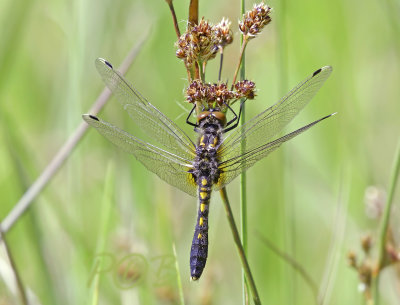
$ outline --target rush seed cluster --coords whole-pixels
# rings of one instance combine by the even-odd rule
[[[188,23],[187,29],[179,38],[176,44],[177,48],[176,55],[178,58],[182,59],[187,69],[190,83],[186,90],[186,100],[190,103],[196,103],[199,109],[206,110],[217,105],[222,111],[226,111],[228,105],[241,98],[254,99],[256,90],[255,83],[249,80],[245,80],[236,82],[237,74],[241,63],[242,57],[245,47],[250,39],[254,38],[271,20],[270,14],[272,9],[264,3],[254,5],[253,9],[244,14],[238,24],[239,29],[243,37],[243,45],[236,71],[230,88],[226,82],[220,82],[224,48],[233,42],[233,36],[231,28],[231,22],[226,18],[222,18],[221,22],[215,25],[202,18],[198,24],[194,24]],[[211,60],[215,58],[219,51],[221,55],[220,68],[220,74],[217,83],[209,83],[205,82],[205,72],[207,63]]]
[[[189,103],[194,103],[199,102],[206,108],[211,108],[215,102],[220,106],[225,105],[242,98],[254,99],[255,95],[255,83],[249,80],[239,81],[234,85],[233,90],[229,89],[226,83],[204,83],[199,80],[194,80],[188,87],[186,91],[186,98]]]

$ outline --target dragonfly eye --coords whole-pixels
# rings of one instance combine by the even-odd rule
[[[224,113],[219,111],[217,112],[212,112],[212,114],[217,120],[221,122],[222,126],[225,126],[226,124],[226,117]]]
[[[199,122],[201,121],[210,115],[210,111],[203,111],[205,112],[201,112],[199,115],[198,113],[197,120]]]
[[[199,123],[204,119],[210,116],[210,115],[212,116],[220,122],[222,126],[225,126],[226,124],[226,117],[224,113],[219,111],[203,111],[205,112],[201,112],[197,117],[197,119]]]

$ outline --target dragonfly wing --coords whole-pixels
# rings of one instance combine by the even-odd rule
[[[168,183],[193,196],[197,196],[197,186],[188,170],[192,168],[191,161],[182,157],[166,151],[150,144],[142,141],[122,130],[92,115],[84,114],[83,118],[88,124],[97,129],[97,131],[114,144],[125,151],[134,155],[147,169],[156,174],[162,179]]]
[[[195,154],[195,146],[191,139],[172,121],[151,104],[135,89],[127,81],[119,72],[113,69],[112,65],[103,59],[99,58],[95,63],[98,71],[108,88],[116,95],[117,99],[133,120],[147,135],[162,145],[170,152],[189,159],[193,158]]]
[[[315,72],[292,90],[278,102],[244,124],[226,137],[222,143],[219,152],[222,162],[232,159],[241,154],[241,143],[245,140],[246,151],[251,151],[263,144],[267,143],[283,129],[315,95],[332,72],[331,66],[325,66]]]
[[[268,155],[276,149],[283,143],[289,140],[302,133],[323,120],[328,118],[335,114],[331,114],[294,131],[286,135],[268,143],[252,149],[247,151],[243,154],[242,154],[220,163],[219,168],[222,173],[218,182],[214,185],[214,189],[218,190],[228,184],[234,179],[241,173],[249,168],[253,165],[258,161],[262,159]]]

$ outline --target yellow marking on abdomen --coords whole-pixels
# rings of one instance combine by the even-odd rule
[[[203,135],[200,140],[200,144],[201,146],[205,146],[204,139],[204,135]]]
[[[217,145],[218,140],[218,139],[219,138],[215,137],[213,142],[215,147],[216,143]]]
[[[202,236],[200,232],[198,235],[198,239],[200,239]]]
[[[200,217],[199,221],[199,225],[202,226],[203,224],[203,217]]]
[[[206,192],[207,190],[207,188],[202,188],[204,187],[200,188],[200,189],[202,192]]]
[[[205,199],[207,197],[207,193],[205,192],[201,192],[199,193],[201,198],[201,199]]]
[[[201,212],[204,212],[205,208],[205,204],[203,203],[201,203],[200,208]]]
[[[207,185],[207,181],[204,177],[201,182],[203,186]]]

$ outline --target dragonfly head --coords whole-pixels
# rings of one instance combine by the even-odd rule
[[[218,110],[211,110],[207,111],[204,111],[198,114],[197,119],[198,123],[199,123],[205,119],[208,118],[213,117],[219,121],[222,126],[225,126],[226,124],[226,117],[224,113]]]

